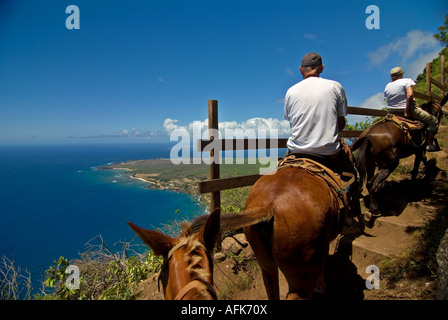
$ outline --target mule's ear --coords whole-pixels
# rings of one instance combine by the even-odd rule
[[[176,243],[176,239],[172,238],[161,233],[156,231],[141,228],[137,226],[131,222],[127,222],[131,228],[144,242],[147,245],[152,249],[155,255],[161,255],[165,257],[171,249]]]
[[[199,234],[199,238],[209,252],[213,251],[216,241],[220,231],[220,209],[216,208],[209,216],[206,223],[201,230]]]

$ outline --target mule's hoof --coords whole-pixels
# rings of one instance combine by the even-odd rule
[[[302,300],[302,298],[297,294],[299,293],[287,293],[286,300]]]
[[[324,287],[317,287],[314,289],[314,293],[315,292],[319,294],[324,294],[326,290],[326,288]]]
[[[366,211],[362,216],[365,226],[369,228],[372,228],[374,224],[373,218],[373,214],[369,211]]]
[[[371,220],[373,216],[371,212],[370,211],[366,211],[363,215],[364,222],[365,221],[371,221]]]
[[[426,150],[428,152],[433,152],[440,151],[440,147],[438,147],[434,145],[427,145]]]

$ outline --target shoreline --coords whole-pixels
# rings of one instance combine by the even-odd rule
[[[116,170],[125,169],[128,176],[133,179],[139,180],[145,183],[147,189],[166,190],[174,192],[178,192],[186,194],[206,208],[210,210],[211,193],[199,194],[199,182],[209,179],[210,170],[209,165],[202,163],[198,164],[186,163],[174,164],[168,159],[147,159],[145,160],[134,160],[110,163],[104,166],[99,166],[98,170]],[[255,161],[246,159],[240,163],[224,163],[220,165],[220,173],[221,177],[231,177],[255,174],[259,173],[261,168],[265,167],[264,162],[250,163]],[[231,199],[240,197],[241,190],[229,190],[222,199],[223,207],[229,207],[231,211],[236,206],[240,209],[240,204]],[[244,194],[248,193],[247,189],[242,189]]]
[[[197,184],[201,179],[194,178],[185,171],[183,175],[178,174],[173,177],[167,177],[166,171],[167,173],[172,165],[169,159],[149,159],[147,160],[133,160],[129,161],[112,163],[97,167],[98,170],[126,170],[129,178],[141,181],[147,184],[144,188],[165,191],[177,192],[187,194],[195,202],[207,208],[209,207],[209,194],[199,194],[199,189]]]

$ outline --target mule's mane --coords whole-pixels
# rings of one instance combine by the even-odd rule
[[[195,235],[197,234],[190,228],[190,225],[184,225],[184,229],[177,245],[172,248],[165,259],[159,275],[159,281],[165,282],[168,278],[169,269],[168,266],[174,252],[182,248],[184,252],[183,258],[187,265],[186,269],[185,269],[192,281],[197,280],[206,284],[211,281],[211,285],[213,285],[213,265],[211,256],[204,246]],[[213,296],[215,293],[209,291],[207,285],[198,289],[198,292],[205,297]],[[204,258],[208,260],[209,269],[203,266],[203,262]]]
[[[209,258],[209,254],[204,246],[196,237],[190,235],[187,237],[182,237],[180,240],[181,247],[185,247],[184,258],[187,263],[186,271],[190,274],[191,278],[195,280],[199,280],[205,282],[209,281],[212,277],[210,271],[203,268],[201,264],[205,256],[200,252],[203,250],[207,258]]]

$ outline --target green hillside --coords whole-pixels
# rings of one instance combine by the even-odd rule
[[[448,70],[448,46],[440,51],[438,58],[437,56],[431,63],[431,77],[435,79],[440,81],[441,77],[441,55],[445,55],[445,70]],[[417,76],[416,80],[416,84],[414,90],[421,93],[426,94],[426,67],[422,72],[422,73]],[[441,90],[436,85],[432,85],[431,91],[439,96],[443,96]],[[421,104],[425,103],[426,101],[417,98],[418,103]]]

